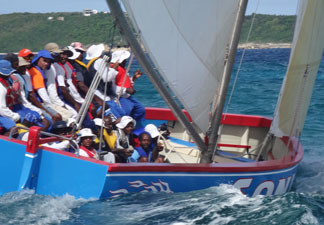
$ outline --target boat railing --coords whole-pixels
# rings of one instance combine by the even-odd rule
[[[9,139],[12,139],[14,132],[19,129],[28,130],[29,134],[27,142],[27,149],[33,146],[28,146],[30,145],[36,141],[38,143],[36,144],[32,144],[36,147],[42,144],[59,141],[64,140],[66,140],[70,142],[71,147],[75,150],[75,154],[79,157],[79,147],[76,141],[74,140],[72,135],[68,135],[64,136],[51,133],[39,130],[42,128],[38,127],[33,127],[29,128],[27,127],[17,126],[13,128],[12,128],[9,135]],[[40,138],[41,134],[42,135],[49,136],[45,138]],[[36,149],[33,149],[34,153]]]

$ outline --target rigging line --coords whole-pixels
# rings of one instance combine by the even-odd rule
[[[111,37],[108,37],[108,43],[110,43],[110,47],[109,52],[111,52],[111,50],[114,45],[115,39],[116,23],[115,21],[110,28],[109,31],[109,36]]]
[[[236,85],[238,78],[238,76],[240,72],[244,57],[245,56],[246,48],[244,48],[240,59],[240,63],[239,63],[238,67],[233,84],[229,98],[227,105],[225,109],[225,113],[229,112],[228,111],[229,107],[231,103],[232,98]],[[256,13],[258,9],[259,3],[260,0],[258,0],[257,3],[252,19],[248,34],[245,42],[247,43],[249,41],[253,26],[254,26],[255,16],[256,18]],[[226,113],[225,115],[224,119],[226,118]]]
[[[131,53],[131,57],[128,63],[128,64],[125,75],[123,79],[123,82],[122,83],[120,92],[118,93],[117,100],[119,103],[119,100],[122,94],[123,90],[126,80],[127,77],[131,66],[133,62],[134,57],[134,53],[132,51]],[[137,36],[137,41],[140,42],[140,33],[138,33]]]
[[[231,101],[236,85],[238,77],[241,67],[245,55],[246,49],[247,48],[244,48],[241,56],[240,61],[235,77],[234,81],[229,98],[228,102],[224,111],[224,113],[226,113],[228,112],[229,107],[231,103]],[[245,42],[248,42],[251,34],[255,19],[257,10],[258,10],[260,0],[258,0],[257,3],[254,13],[252,18],[251,23],[247,37]],[[213,152],[213,156],[211,157],[214,157],[216,153],[217,148],[215,148]],[[220,126],[219,133],[221,134],[223,126]],[[224,121],[226,118],[226,114],[224,116]]]
[[[107,90],[108,81],[105,82],[104,93],[104,99],[102,107],[102,114],[101,116],[102,122],[100,130],[99,145],[99,153],[101,153],[102,149],[103,139],[103,131],[105,111],[105,107],[107,103],[106,102],[107,92],[106,94]],[[107,70],[107,76],[109,72],[109,62],[105,61],[105,65],[108,67]],[[107,59],[108,60],[106,56],[105,55],[105,59]],[[99,154],[100,156],[98,157],[101,157],[101,155]]]
[[[102,108],[102,116],[101,114],[102,123],[100,129],[99,146],[99,157],[102,157],[100,153],[101,153],[102,149],[103,141],[103,135],[105,110],[106,102],[107,92],[106,94],[107,90],[108,80],[106,83],[105,81],[104,92],[104,98]],[[110,48],[108,54],[109,55],[112,55],[110,54],[114,45],[115,36],[116,26],[116,20],[113,25],[110,29],[109,33],[111,34],[110,41]],[[110,62],[108,62],[104,64],[108,67],[107,69],[107,73],[109,72],[110,64]],[[105,56],[104,59],[107,58],[107,56]],[[117,102],[119,99],[118,97],[118,99]],[[108,56],[110,57],[112,56]],[[109,60],[108,58],[107,60]],[[120,5],[120,2],[119,3]]]

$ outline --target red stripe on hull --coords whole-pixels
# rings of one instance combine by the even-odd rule
[[[49,151],[58,154],[64,155],[99,164],[108,166],[108,172],[196,172],[198,173],[215,172],[231,173],[236,172],[263,172],[284,169],[297,165],[302,160],[304,151],[297,139],[293,139],[289,144],[289,153],[283,159],[260,162],[236,163],[237,164],[229,163],[199,164],[169,164],[139,163],[109,164],[103,161],[87,158],[81,156],[77,158],[74,154],[46,147],[40,147],[45,151]],[[245,126],[268,127],[271,125],[271,119],[258,116],[251,116],[231,114],[227,114],[225,120],[223,120],[224,124],[229,124]],[[147,108],[147,119],[168,120],[172,119],[169,109]],[[25,142],[8,138],[4,136],[0,136],[1,139],[17,143],[18,144],[29,145]],[[35,143],[28,143],[34,145],[33,148],[26,151],[35,154],[40,146]],[[283,141],[287,142],[287,138],[284,138]]]
[[[230,125],[242,126],[259,127],[270,127],[272,121],[271,118],[264,117],[260,116],[249,115],[229,114],[223,114],[221,123],[223,124]],[[170,109],[164,108],[146,108],[146,119],[157,120],[165,120],[174,121],[178,120],[176,118]],[[191,123],[193,121],[187,111],[183,110],[183,111],[188,118]]]

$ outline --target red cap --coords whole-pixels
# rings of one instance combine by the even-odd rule
[[[25,57],[31,55],[33,56],[34,54],[30,51],[32,50],[26,49],[21,49],[18,54],[18,56],[23,57]]]

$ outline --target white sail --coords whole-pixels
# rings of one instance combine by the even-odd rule
[[[270,131],[273,134],[278,137],[295,135],[293,136],[299,136],[303,128],[316,76],[323,52],[324,44],[324,0],[312,0],[308,1],[300,1],[295,31],[289,65],[287,71],[280,94],[275,113],[274,119]]]
[[[239,4],[237,0],[153,0],[124,0],[123,2],[129,15],[135,27],[140,33],[141,40],[149,54],[155,65],[172,90],[192,117],[195,124],[199,127],[202,132],[206,132],[208,127],[210,107],[219,85],[224,68],[224,61],[227,47],[231,38],[232,33]]]

